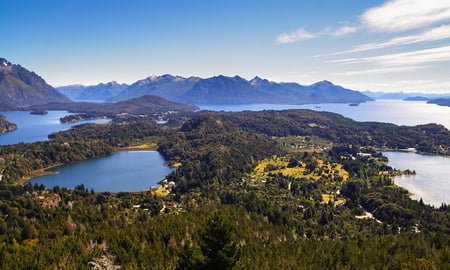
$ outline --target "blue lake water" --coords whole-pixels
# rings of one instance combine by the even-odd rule
[[[441,156],[431,155],[425,155],[408,152],[383,152],[383,155],[387,156],[389,160],[389,164],[393,167],[402,170],[410,169],[416,171],[416,175],[406,176],[399,176],[394,178],[394,182],[398,185],[403,187],[413,194],[412,198],[419,200],[421,197],[425,204],[433,205],[438,207],[443,203],[450,204],[450,158]]]
[[[30,143],[31,142],[44,141],[48,140],[48,135],[55,132],[66,130],[75,125],[86,123],[102,123],[110,121],[109,119],[101,119],[81,121],[73,123],[68,123],[64,124],[60,123],[60,118],[70,114],[66,111],[50,111],[45,115],[33,115],[26,111],[14,111],[12,112],[0,112],[0,114],[4,115],[8,121],[14,123],[18,126],[17,130],[0,135],[0,145],[16,144],[22,142]]]
[[[291,105],[265,104],[226,105],[198,105],[201,110],[222,111],[241,111],[248,110],[252,111],[273,110],[298,109],[309,109],[319,111],[325,111],[334,112],[357,121],[371,121],[393,123],[399,125],[405,125],[409,126],[422,124],[435,123],[441,124],[450,130],[450,107],[440,106],[433,104],[428,104],[423,101],[382,100],[362,103],[357,106],[350,106],[346,104],[335,103],[319,104]]]
[[[80,184],[84,184],[86,188],[101,192],[133,192],[146,190],[155,185],[166,176],[175,169],[163,165],[165,160],[157,151],[131,151],[129,152],[121,152],[108,156],[100,158],[92,159],[72,164],[65,165],[53,168],[49,171],[57,172],[57,174],[35,177],[29,181],[33,184],[35,183],[44,184],[47,188],[56,186],[73,188]]]

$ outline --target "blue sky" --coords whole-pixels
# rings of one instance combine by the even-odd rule
[[[239,75],[248,79],[258,76],[275,81],[291,81],[306,85],[325,79],[348,88],[359,90],[450,93],[450,0],[392,0],[388,1],[334,0],[295,1],[243,0],[164,0],[160,1],[122,0],[0,0],[0,56],[31,70],[42,76],[51,85],[83,84],[88,85],[115,80],[119,82],[130,83],[152,75],[170,74],[184,76],[210,77],[221,74],[229,76]]]

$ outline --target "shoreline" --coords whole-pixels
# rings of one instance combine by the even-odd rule
[[[50,169],[60,166],[64,165],[63,163],[59,163],[51,166],[40,169],[34,170],[29,173],[21,178],[17,183],[17,185],[23,185],[27,183],[30,179],[41,176],[51,175],[58,174],[58,172],[47,171]]]

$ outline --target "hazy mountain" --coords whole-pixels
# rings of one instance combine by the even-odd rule
[[[248,81],[238,76],[232,77],[221,76],[214,77],[200,80],[188,91],[181,97],[188,103],[199,104],[238,104],[261,103],[265,103],[270,100],[276,99],[277,96],[267,91],[256,88]]]
[[[399,99],[403,100],[411,97],[415,97],[418,96],[430,99],[434,99],[442,97],[450,96],[450,93],[437,94],[433,93],[411,92],[412,93],[402,92],[379,92],[367,91],[363,91],[362,93],[372,98],[377,99]]]
[[[414,96],[412,97],[408,97],[402,100],[407,101],[428,101],[431,99],[426,97],[420,96]]]
[[[62,94],[73,100],[75,100],[78,95],[79,95],[85,90],[86,86],[80,84],[76,84],[74,85],[69,85],[65,86],[55,87],[56,90]]]
[[[448,98],[439,98],[428,101],[427,103],[440,105],[441,106],[446,106],[450,107],[450,97],[446,97]]]
[[[249,81],[238,76],[232,77],[223,76],[223,75],[205,79],[195,77],[185,78],[178,76],[165,75],[161,76],[152,76],[136,82],[111,99],[114,101],[124,100],[149,94],[166,98],[170,100],[195,104],[248,104],[253,103],[286,104],[329,103],[358,103],[373,100],[362,93],[335,85],[330,82],[326,81],[319,82],[309,86],[305,86],[295,83],[279,83],[273,82],[257,77]]]
[[[320,100],[320,103],[345,103],[349,102],[353,103],[357,103],[374,100],[372,98],[368,97],[360,92],[353,90],[347,89],[340,86],[334,84],[328,81],[324,80],[313,84],[308,87],[309,96],[311,103],[314,103],[313,100]]]
[[[343,88],[326,81],[319,82],[309,86],[305,86],[295,83],[279,83],[273,82],[257,77],[249,81],[237,76],[233,77],[218,76],[208,79],[201,80],[189,91],[183,97],[185,101],[197,104],[242,104],[257,103],[280,104],[296,104],[319,103],[358,103],[373,100],[359,92]]]
[[[111,101],[117,101],[126,100],[132,98],[140,97],[144,95],[153,95],[176,101],[183,101],[181,98],[182,95],[189,90],[201,79],[196,77],[185,78],[178,76],[167,75],[160,76],[151,76],[144,79],[136,82],[131,85],[114,97],[110,98]]]
[[[17,109],[32,105],[49,103],[52,102],[71,102],[70,99],[57,91],[51,86],[46,83],[42,78],[35,73],[28,70],[19,65],[12,64],[4,58],[0,58],[0,110]]]
[[[114,81],[106,83],[102,83],[95,85],[84,87],[83,91],[76,96],[75,99],[78,100],[106,100],[111,98],[119,94],[120,93],[130,85],[124,84],[120,84],[115,81]]]

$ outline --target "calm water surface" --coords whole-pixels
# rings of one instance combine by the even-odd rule
[[[71,114],[66,111],[48,111],[48,114],[44,115],[33,115],[26,111],[15,111],[13,112],[0,112],[0,114],[4,115],[8,121],[14,123],[18,126],[17,130],[0,135],[0,145],[5,145],[14,144],[22,142],[31,143],[31,142],[44,141],[48,140],[48,135],[55,132],[66,130],[75,125],[86,123],[102,123],[110,121],[110,119],[102,119],[81,121],[73,123],[68,123],[64,124],[60,123],[60,118]]]
[[[248,110],[252,111],[273,110],[298,109],[309,109],[319,111],[325,111],[334,112],[357,121],[371,121],[393,123],[399,125],[406,125],[410,126],[415,125],[431,123],[436,123],[444,125],[448,129],[450,129],[450,107],[440,106],[433,104],[428,104],[423,101],[382,100],[362,103],[357,106],[350,106],[347,104],[339,104],[335,103],[323,104],[289,105],[265,104],[229,105],[198,105],[202,110],[223,111],[241,111]]]
[[[408,152],[383,152],[383,155],[387,156],[389,160],[389,164],[393,167],[402,170],[410,169],[416,171],[416,175],[395,177],[394,181],[396,184],[405,188],[413,194],[412,198],[418,200],[422,198],[424,202],[438,207],[443,203],[450,204],[450,158],[441,156],[431,155],[425,155]]]
[[[109,156],[56,167],[50,170],[58,174],[37,177],[30,180],[32,184],[36,183],[43,184],[48,188],[56,186],[64,187],[72,189],[78,185],[83,184],[89,189],[93,189],[99,192],[134,192],[148,189],[167,176],[174,169],[163,165],[165,160],[157,151],[132,151],[118,153]]]

